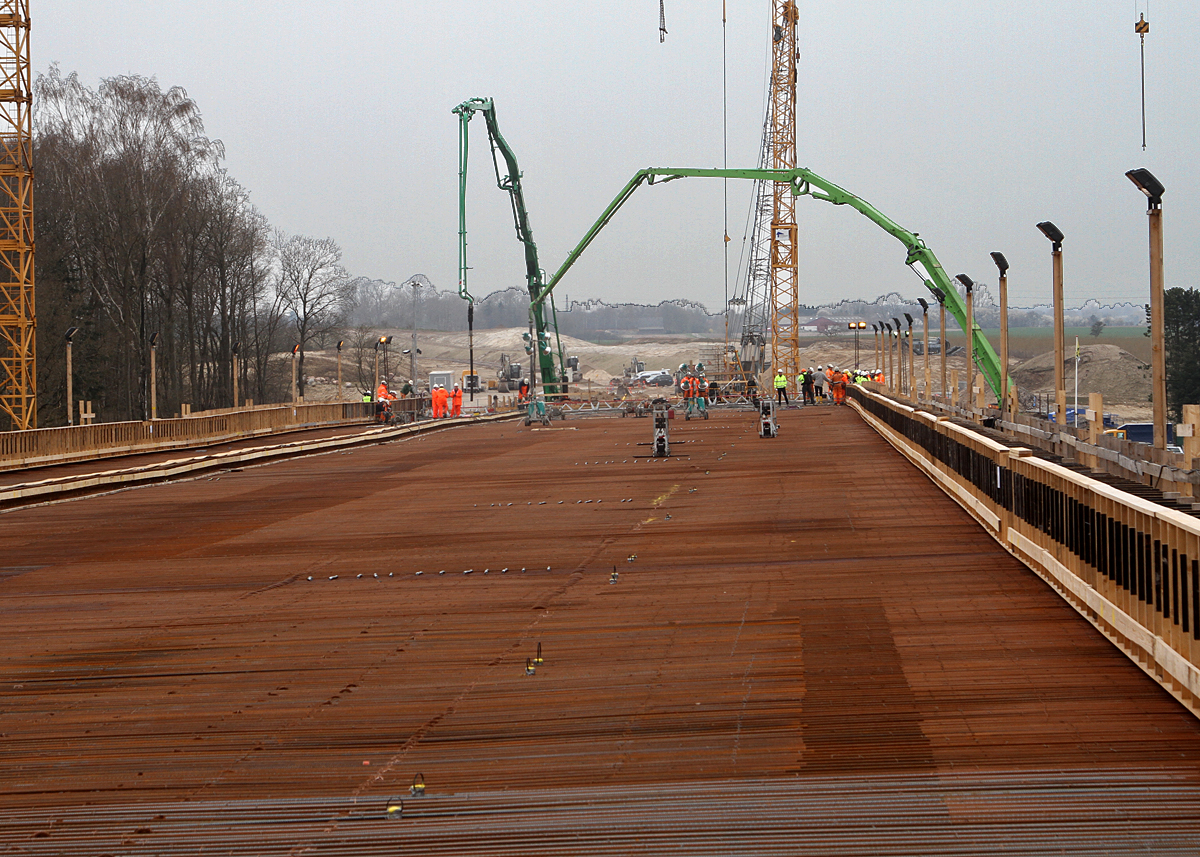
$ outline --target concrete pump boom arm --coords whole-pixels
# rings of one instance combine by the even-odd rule
[[[456,107],[451,111],[460,117],[460,180],[459,295],[471,305],[474,301],[467,288],[466,202],[469,122],[476,112],[483,114],[489,140],[498,188],[509,193],[517,237],[523,246],[526,266],[527,286],[531,299],[541,294],[541,298],[530,300],[530,323],[534,334],[526,348],[540,368],[542,384],[557,384],[565,375],[562,347],[552,302],[551,312],[558,355],[557,368],[549,344],[548,326],[544,305],[543,274],[539,265],[537,251],[524,199],[521,181],[522,176],[513,151],[499,130],[494,103],[491,98],[471,98]],[[501,158],[505,165],[503,171],[500,165]]]
[[[738,169],[648,168],[638,172],[622,189],[569,255],[558,270],[534,296],[534,304],[541,304],[570,268],[638,187],[691,177],[727,178],[787,182],[794,196],[807,196],[836,205],[846,205],[858,211],[905,246],[907,253],[906,263],[920,275],[926,287],[943,303],[962,329],[966,330],[966,305],[935,255],[918,235],[905,229],[866,201],[805,168],[786,170]],[[1001,383],[999,358],[975,322],[971,335],[974,356],[990,387],[998,396]]]

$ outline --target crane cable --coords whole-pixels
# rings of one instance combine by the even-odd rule
[[[722,363],[727,359],[729,340],[729,246],[730,238],[728,230],[728,178],[724,178],[723,228],[725,317],[725,331],[726,351],[723,356]],[[726,1],[722,0],[722,78],[723,122],[723,168],[728,169],[728,123],[726,26],[727,22]]]
[[[1135,23],[1135,33],[1139,35],[1140,39],[1141,92],[1142,150],[1146,151],[1146,116],[1145,93],[1145,63],[1144,54],[1145,36],[1149,31],[1150,26],[1145,16],[1149,13],[1149,0],[1145,0],[1146,11],[1139,14],[1139,18]],[[1135,2],[1135,14],[1137,11],[1137,3]]]
[[[660,24],[659,28],[660,38],[660,43],[665,42],[665,37],[667,34],[665,23],[665,0],[660,0]]]

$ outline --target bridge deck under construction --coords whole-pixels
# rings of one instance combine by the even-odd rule
[[[46,854],[347,854],[397,853],[747,853],[1195,853],[1200,844],[1200,723],[848,409],[824,407],[782,413],[778,439],[759,439],[753,412],[716,412],[708,422],[673,422],[671,459],[648,459],[648,419],[584,419],[531,430],[514,421],[469,427],[0,514],[0,604],[6,631],[0,658],[0,853]],[[415,778],[427,784],[423,798],[409,794]]]

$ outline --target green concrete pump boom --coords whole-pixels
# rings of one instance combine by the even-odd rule
[[[493,100],[486,98],[472,98],[452,109],[460,118],[460,189],[459,296],[473,305],[474,300],[467,289],[466,191],[468,150],[468,124],[476,111],[483,114],[489,139],[498,187],[509,193],[518,239],[524,245],[528,291],[531,297],[530,314],[531,329],[526,349],[531,355],[535,354],[541,377],[547,394],[559,393],[558,384],[565,375],[561,342],[558,338],[556,314],[552,300],[550,307],[554,330],[556,349],[551,348],[544,304],[543,273],[539,266],[537,252],[522,191],[521,174],[513,151],[499,131]],[[506,174],[502,173],[499,158],[504,159]],[[558,367],[554,364],[554,349],[558,352]]]
[[[922,279],[925,285],[946,307],[962,328],[966,330],[966,306],[933,252],[918,235],[903,228],[867,202],[805,168],[786,170],[740,169],[690,169],[650,168],[639,171],[625,186],[542,289],[534,294],[534,304],[544,301],[582,253],[638,187],[690,177],[712,177],[787,182],[794,196],[808,195],[815,199],[854,208],[904,245],[907,252],[906,262]],[[970,338],[976,362],[993,391],[999,396],[1001,381],[999,358],[975,322]]]

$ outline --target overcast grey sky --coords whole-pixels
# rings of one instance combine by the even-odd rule
[[[93,87],[106,76],[135,73],[184,87],[201,108],[209,136],[225,142],[228,169],[277,228],[339,241],[352,273],[400,282],[419,271],[444,290],[457,287],[457,120],[450,109],[470,96],[494,97],[502,131],[519,158],[542,267],[552,273],[633,172],[645,167],[722,165],[722,33],[720,0],[666,0],[667,39],[660,45],[655,0],[461,0],[455,4],[425,0],[108,0],[32,0],[32,56],[39,73],[55,62]],[[1044,0],[1038,3],[853,0],[821,4],[800,0],[798,160],[923,236],[949,271],[995,282],[989,250],[1007,254],[1013,303],[1047,302],[1050,278],[1049,246],[1034,224],[1050,218],[1063,230],[1067,303],[1149,300],[1145,204],[1123,172],[1145,165],[1163,182],[1167,286],[1200,286],[1200,122],[1197,117],[1200,4],[1192,0],[1152,0],[1146,49],[1148,150],[1141,152],[1138,41],[1132,26],[1147,0]],[[559,286],[559,297],[649,301],[687,297],[720,311],[725,295],[722,182],[694,179],[640,190]],[[924,292],[897,242],[851,210],[800,200],[801,300],[813,304],[839,296],[870,298],[892,289],[913,297]],[[729,166],[757,166],[768,59],[770,0],[727,0]],[[495,187],[482,120],[473,124],[468,222],[473,294],[525,283],[506,195]],[[729,182],[730,287],[744,236],[750,183]]]

